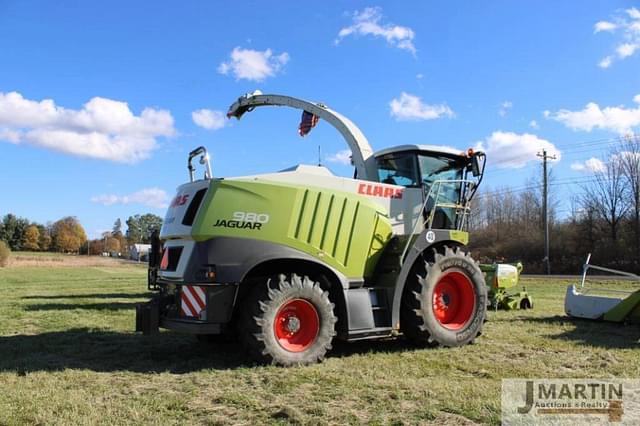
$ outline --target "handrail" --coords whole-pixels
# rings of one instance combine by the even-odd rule
[[[192,164],[192,159],[197,156],[201,155],[199,163],[205,166],[205,179],[213,179],[212,171],[210,163],[210,158],[206,148],[204,146],[200,146],[189,153],[188,162],[188,167],[190,179],[190,182],[193,182],[195,178],[194,176],[195,168]]]
[[[441,188],[443,184],[466,184],[471,186],[476,185],[474,181],[467,179],[454,179],[450,180],[437,180],[433,182],[418,213],[418,217],[416,220],[401,256],[401,264],[403,263],[407,252],[412,241],[412,236],[415,235],[421,217],[431,196],[434,191],[434,187],[439,186],[434,199],[434,204],[427,216],[426,220],[422,221],[423,225],[429,224],[425,229],[432,229],[432,227],[436,209],[439,207],[455,208],[456,210],[456,221],[458,221],[459,210],[464,210],[463,215],[460,221],[456,225],[456,230],[461,230],[464,225],[464,221],[468,212],[470,209],[469,204],[470,200],[465,197],[463,204],[455,204],[454,207],[447,203],[440,203],[438,202],[441,192]]]
[[[451,180],[437,180],[433,182],[425,199],[425,207],[433,191],[433,189],[437,184],[438,188],[434,201],[434,205],[429,213],[427,217],[429,224],[428,229],[432,228],[434,218],[437,207],[454,208],[456,209],[456,222],[458,218],[458,210],[464,210],[462,219],[456,225],[456,230],[461,230],[464,225],[464,219],[470,209],[469,204],[470,200],[465,198],[463,204],[456,204],[453,206],[447,203],[440,203],[439,200],[443,184],[467,184],[470,186],[474,186],[475,182],[468,179],[453,179]],[[462,190],[460,196],[463,197]]]

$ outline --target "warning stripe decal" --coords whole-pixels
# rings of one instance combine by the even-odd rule
[[[193,286],[183,285],[181,293],[181,315],[189,317],[198,317],[202,310],[206,308],[206,292],[203,286]]]

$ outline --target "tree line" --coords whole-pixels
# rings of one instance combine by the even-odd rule
[[[550,177],[549,215],[550,259],[552,273],[579,273],[588,253],[592,253],[592,263],[630,272],[640,273],[640,137],[632,136],[619,139],[602,159],[591,161],[588,175],[579,179],[558,179]],[[527,273],[544,273],[544,238],[541,181],[532,178],[523,189],[505,187],[481,192],[474,201],[469,219],[469,227],[471,234],[471,248],[475,257],[485,262],[502,261],[523,261]],[[560,194],[557,188],[572,184],[570,197],[564,205],[569,205],[569,211],[560,211]]]
[[[121,218],[116,220],[111,231],[104,232],[100,238],[89,240],[83,227],[76,217],[68,216],[54,222],[42,224],[8,213],[0,220],[0,241],[4,241],[12,251],[45,251],[86,254],[98,254],[107,253],[119,255],[126,255],[130,245],[138,243],[149,244],[151,235],[154,231],[160,229],[163,219],[153,214],[133,215],[126,220],[127,230],[123,233]]]

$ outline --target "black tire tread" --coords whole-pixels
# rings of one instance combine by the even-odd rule
[[[412,344],[422,347],[432,347],[439,346],[452,347],[457,345],[439,338],[428,329],[424,318],[425,312],[422,306],[422,293],[425,289],[426,280],[430,270],[439,263],[452,257],[460,258],[473,264],[477,271],[481,275],[479,268],[468,252],[459,247],[451,248],[444,245],[440,251],[433,250],[433,254],[425,259],[423,264],[415,265],[415,277],[407,281],[401,303],[401,329],[404,335]],[[486,320],[486,301],[482,307],[478,306],[481,311],[482,319],[478,328],[466,343],[470,344],[474,343],[476,338],[482,334],[482,325]],[[486,300],[486,286],[482,285],[484,300]]]
[[[240,341],[249,355],[255,360],[261,363],[268,363],[286,366],[310,364],[322,361],[327,351],[331,349],[331,342],[336,333],[335,326],[337,319],[334,313],[334,304],[330,301],[328,292],[323,290],[318,282],[306,276],[301,277],[294,273],[281,274],[267,278],[262,282],[256,282],[252,289],[245,299],[240,314],[238,324],[238,335]],[[284,301],[301,296],[313,303],[320,316],[320,331],[316,342],[306,351],[292,355],[280,347],[278,343],[274,343],[272,337],[265,334],[271,332],[272,324],[269,320],[271,313],[275,314]]]

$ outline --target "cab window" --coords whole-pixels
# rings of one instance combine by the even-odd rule
[[[392,154],[383,156],[376,159],[378,167],[378,176],[381,183],[405,186],[406,187],[416,187],[420,186],[420,179],[415,152],[408,154]]]
[[[421,173],[421,180],[425,187],[428,188],[437,180],[457,180],[462,179],[462,174],[464,167],[460,162],[460,160],[446,157],[420,155],[419,158]]]
[[[434,155],[419,155],[419,161],[421,173],[421,180],[426,194],[430,194],[426,204],[427,215],[435,207],[433,222],[433,227],[437,229],[452,229],[455,227],[458,210],[450,206],[459,203],[461,193],[464,164],[458,159]],[[432,190],[435,192],[430,192],[436,180],[441,182]],[[437,201],[438,206],[434,205]]]

